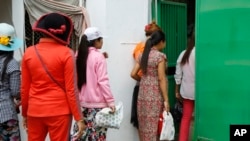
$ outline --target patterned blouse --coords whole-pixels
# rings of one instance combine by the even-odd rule
[[[1,76],[2,76],[3,63],[5,59],[5,57],[4,55],[0,55],[0,123],[6,122],[7,121],[11,119],[13,119],[18,120],[14,101],[14,97],[16,98],[20,98],[20,66],[18,62],[13,58],[7,65],[6,70],[6,74],[2,80]]]

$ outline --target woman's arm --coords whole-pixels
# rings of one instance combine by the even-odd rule
[[[166,110],[168,111],[170,110],[169,106],[168,89],[168,80],[166,78],[165,71],[166,67],[165,64],[165,60],[161,61],[158,65],[158,75],[159,83],[163,98],[164,98],[164,105]]]
[[[141,78],[140,77],[138,74],[140,67],[139,63],[137,61],[136,64],[135,63],[134,67],[131,72],[130,76],[137,81],[140,81]]]
[[[179,56],[177,60],[176,67],[175,75],[174,76],[176,85],[175,86],[175,97],[180,100],[182,99],[180,93],[180,87],[182,79],[182,76],[183,72],[182,74],[181,62],[184,52],[182,52]]]

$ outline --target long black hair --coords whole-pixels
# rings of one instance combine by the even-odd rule
[[[193,31],[191,36],[188,42],[187,48],[186,51],[183,56],[181,61],[181,65],[183,65],[187,63],[188,63],[190,54],[191,54],[191,52],[195,45],[195,32]]]
[[[163,31],[159,30],[158,30],[154,32],[153,32],[151,36],[146,42],[144,50],[141,58],[140,65],[141,69],[144,74],[146,74],[147,70],[148,63],[148,59],[151,48],[156,45],[162,41],[165,42],[165,35]]]
[[[89,52],[88,49],[90,47],[94,47],[95,41],[98,40],[98,41],[102,39],[103,38],[98,38],[94,40],[89,41],[87,40],[87,36],[85,35],[83,35],[80,42],[78,49],[78,54],[76,60],[77,73],[78,77],[77,84],[79,90],[81,90],[82,85],[86,84],[87,82],[86,76],[87,72],[87,60]]]
[[[7,65],[13,57],[14,53],[14,51],[0,51],[0,55],[4,55],[2,56],[6,57],[4,61],[3,62],[2,71],[0,72],[2,72],[0,81],[2,81],[4,79],[4,75],[6,74]]]

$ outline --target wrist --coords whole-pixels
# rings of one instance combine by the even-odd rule
[[[83,122],[84,124],[84,119],[81,119],[76,122]]]

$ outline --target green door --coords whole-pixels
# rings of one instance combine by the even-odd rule
[[[186,48],[187,30],[186,32],[187,26],[187,11],[186,4],[184,3],[173,2],[163,0],[159,1],[158,0],[158,4],[157,11],[158,9],[157,16],[157,22],[166,34],[166,46],[163,52],[167,55],[168,61],[168,66],[171,67],[175,67],[176,65],[176,61],[181,51],[182,51]]]
[[[194,141],[229,141],[230,134],[230,124],[250,124],[250,86],[249,82],[250,78],[250,20],[249,16],[250,10],[249,6],[250,4],[250,0],[198,0],[196,4],[196,80],[195,123],[195,132]]]
[[[175,85],[175,81],[173,76],[175,72],[176,61],[181,51],[185,49],[186,48],[187,34],[187,24],[186,26],[187,20],[187,11],[186,4],[183,3],[173,2],[162,0],[157,0],[156,4],[154,0],[152,3],[152,17],[157,20],[157,22],[165,33],[166,35],[166,46],[164,50],[162,51],[167,55],[168,63],[168,70],[169,92],[170,105],[173,106],[175,102],[175,93],[174,89]]]
[[[176,62],[179,55],[181,51],[182,51],[186,48],[187,36],[187,7],[185,3],[172,2],[164,0],[157,0],[157,4],[153,0],[152,7],[152,17],[157,20],[157,22],[165,33],[166,35],[166,46],[164,50],[162,51],[167,55],[168,63],[168,84],[169,82],[168,89],[170,106],[174,108],[175,100],[175,81],[174,77]],[[179,130],[179,123],[175,123],[176,131],[176,136],[178,136]]]

